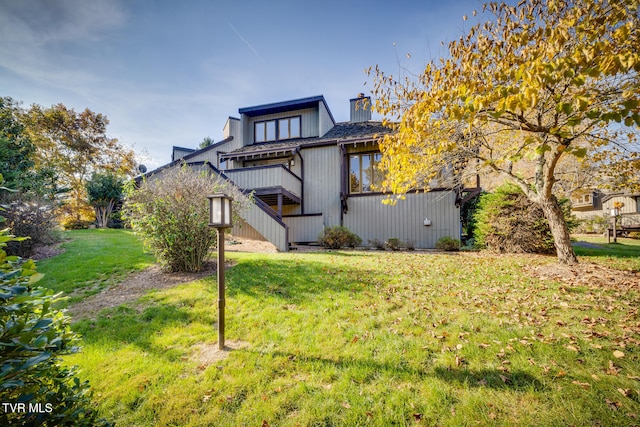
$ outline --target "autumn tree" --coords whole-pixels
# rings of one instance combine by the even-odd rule
[[[375,109],[395,131],[381,139],[382,165],[388,172],[384,188],[400,195],[414,188],[428,188],[430,182],[444,171],[475,158],[471,164],[496,172],[519,186],[530,201],[539,205],[549,223],[559,261],[568,265],[577,262],[559,204],[554,194],[558,167],[567,157],[603,162],[619,183],[637,183],[640,160],[636,144],[640,120],[639,49],[640,43],[639,0],[522,0],[515,6],[493,3],[486,4],[483,9],[492,18],[474,26],[458,40],[450,43],[448,56],[428,63],[423,72],[414,78],[397,79],[375,67]],[[520,168],[528,161],[532,168]]]
[[[91,178],[86,184],[86,188],[88,196],[89,203],[95,210],[96,219],[98,228],[106,228],[114,208],[123,199],[123,189],[124,183],[122,178],[110,172],[104,173],[94,173]]]
[[[88,204],[85,185],[92,173],[109,171],[121,175],[132,175],[135,167],[134,152],[120,144],[118,140],[107,136],[106,129],[109,122],[105,115],[86,109],[79,113],[59,103],[47,109],[34,104],[23,117],[30,137],[36,147],[35,167],[53,166],[58,174],[61,185],[69,188],[70,192],[67,214],[77,219],[90,216],[93,210]]]

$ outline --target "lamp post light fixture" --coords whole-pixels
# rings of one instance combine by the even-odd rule
[[[618,207],[614,207],[611,211],[611,215],[613,219],[613,235],[614,243],[617,243],[617,233],[616,226],[617,218],[620,214],[620,210]]]
[[[224,272],[225,268],[224,259],[224,229],[232,227],[232,198],[223,193],[218,193],[209,196],[210,219],[209,226],[217,229],[217,250],[218,254],[217,259],[218,297],[218,346],[219,350],[224,350],[225,344],[224,332],[225,326],[225,277]]]

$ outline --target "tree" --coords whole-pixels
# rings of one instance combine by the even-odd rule
[[[70,198],[66,215],[79,219],[90,216],[93,210],[87,203],[86,190],[86,183],[92,173],[109,171],[119,175],[133,175],[136,164],[133,151],[122,146],[117,139],[108,137],[105,131],[109,122],[106,116],[86,109],[80,113],[66,107],[60,103],[47,109],[34,104],[24,116],[24,120],[29,136],[36,146],[35,167],[40,168],[47,166],[54,167],[58,174],[60,185],[70,189]]]
[[[30,139],[20,119],[22,111],[18,103],[11,98],[7,97],[0,97],[0,169],[4,175],[4,178],[7,186],[13,189],[21,189],[26,183],[29,174],[34,165],[35,146]]]
[[[640,26],[637,0],[531,0],[519,2],[517,6],[491,3],[485,5],[483,11],[492,14],[492,20],[473,26],[466,35],[449,44],[449,57],[427,63],[424,71],[415,78],[396,79],[377,68],[368,70],[375,74],[375,110],[385,116],[385,123],[396,131],[381,139],[382,167],[389,171],[383,187],[399,195],[418,187],[428,188],[430,182],[446,169],[458,170],[470,159],[478,159],[479,167],[497,172],[518,185],[530,201],[539,204],[550,226],[559,262],[568,264],[577,263],[563,215],[554,193],[557,167],[568,157],[603,162],[616,178],[628,184],[637,182],[640,157],[635,145],[640,124],[640,87],[638,73],[640,69]],[[529,163],[530,171],[521,166]]]
[[[122,178],[110,172],[104,173],[94,173],[91,178],[86,184],[86,188],[88,197],[89,204],[94,207],[95,211],[98,228],[106,228],[112,212],[117,203],[121,201],[123,194],[123,187],[124,183]]]
[[[208,136],[203,139],[203,141],[199,144],[199,148],[202,149],[211,146],[214,142],[214,140],[210,137]]]

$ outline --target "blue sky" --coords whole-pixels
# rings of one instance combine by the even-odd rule
[[[169,162],[173,145],[195,148],[206,135],[220,141],[227,116],[238,116],[238,108],[323,94],[337,121],[348,121],[348,100],[361,92],[368,93],[372,83],[363,70],[377,64],[385,71],[397,75],[401,67],[417,74],[429,59],[442,56],[445,50],[441,43],[456,39],[472,25],[461,18],[482,6],[478,0],[369,1],[329,0],[317,2],[298,1],[112,0],[0,0],[0,96],[9,96],[28,105],[35,103],[45,106],[61,103],[78,111],[88,108],[109,117],[108,135],[135,149],[142,163],[153,168]]]

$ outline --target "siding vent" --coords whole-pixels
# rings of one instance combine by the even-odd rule
[[[371,98],[361,93],[355,98],[350,100],[350,122],[355,123],[366,122],[371,120]]]

